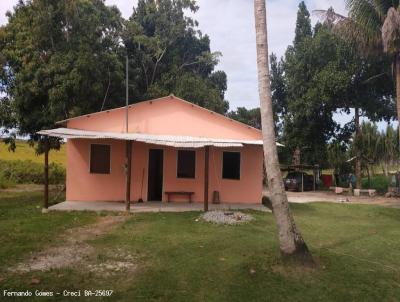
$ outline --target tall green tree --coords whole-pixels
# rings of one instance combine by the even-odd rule
[[[0,52],[0,64],[1,68],[0,73],[0,139],[2,139],[9,143],[9,150],[15,150],[15,145],[16,131],[14,130],[16,126],[16,120],[14,111],[13,104],[10,99],[9,94],[11,76],[10,76],[6,58],[3,53]],[[0,27],[0,42],[3,38],[5,33],[3,28]]]
[[[125,105],[125,56],[129,57],[129,93],[131,103],[172,93],[209,109],[222,113],[228,112],[229,104],[225,99],[227,84],[226,74],[222,71],[214,71],[221,53],[210,52],[210,38],[197,30],[197,22],[185,14],[186,9],[195,12],[198,8],[194,0],[140,0],[128,21],[124,20],[116,7],[105,5],[104,0],[34,0],[19,2],[12,12],[8,12],[8,23],[0,29],[0,63],[2,67],[0,75],[0,87],[2,94],[0,102],[0,125],[5,137],[11,140],[17,132],[34,140],[39,139],[36,133],[40,129],[54,128],[56,121],[83,114]]]
[[[91,111],[99,111],[105,98],[109,99],[109,106],[120,104],[123,79],[123,69],[120,58],[120,47],[118,43],[118,33],[121,28],[121,19],[119,11],[113,7],[108,7],[100,0],[36,0],[32,1],[20,1],[12,12],[7,13],[8,22],[1,30],[0,48],[5,61],[4,67],[7,71],[7,103],[2,102],[2,107],[12,108],[19,134],[37,138],[35,132],[41,129],[55,127],[55,121]]]
[[[337,15],[332,8],[326,11],[315,11],[323,16],[325,20],[324,24],[335,34],[339,33],[337,41],[340,50],[344,68],[339,73],[345,70],[348,75],[346,79],[350,79],[344,91],[342,101],[338,103],[341,107],[340,110],[349,113],[352,108],[355,112],[354,121],[354,131],[356,137],[360,135],[360,115],[364,115],[373,121],[385,120],[389,120],[395,115],[395,105],[392,98],[393,90],[392,78],[387,71],[390,69],[390,60],[385,56],[380,56],[378,53],[369,51],[361,51],[353,46],[349,39],[343,39],[344,28],[337,23]],[[361,155],[357,155],[355,161],[356,185],[357,189],[361,187]],[[340,16],[341,20],[345,17]]]
[[[293,43],[294,47],[295,47],[302,43],[306,40],[312,36],[312,28],[311,23],[310,14],[304,1],[301,1],[298,7],[298,8],[295,31],[295,37]]]
[[[226,113],[229,106],[223,97],[227,87],[226,74],[222,71],[213,72],[220,56],[219,52],[211,53],[210,48],[210,40],[208,36],[201,33],[197,28],[197,22],[190,17],[186,16],[184,11],[189,10],[195,13],[198,8],[195,1],[189,0],[180,0],[176,1],[166,0],[140,0],[136,9],[126,24],[126,31],[122,34],[131,62],[132,78],[137,79],[131,93],[141,99],[152,98],[174,93],[187,100],[221,113]]]
[[[353,132],[358,129],[360,115],[367,117],[373,121],[390,120],[393,115],[394,105],[391,97],[392,89],[390,76],[385,72],[390,63],[384,58],[374,56],[364,57],[359,55],[349,44],[334,33],[334,22],[328,17],[323,24],[317,24],[311,36],[304,37],[295,45],[289,47],[285,55],[284,69],[287,91],[287,104],[288,112],[285,119],[284,132],[284,143],[294,151],[299,146],[303,151],[302,157],[307,163],[318,164],[326,163],[327,157],[326,149],[327,144],[332,138],[340,140],[349,141]],[[339,125],[333,118],[333,112],[351,113],[353,111],[359,113],[350,124],[343,126]]]
[[[332,10],[322,11],[325,17],[335,22],[335,27],[337,32],[357,49],[359,53],[363,55],[372,53],[382,56],[387,55],[393,63],[393,72],[396,83],[397,117],[399,120],[400,112],[400,17],[400,12],[399,1],[385,0],[378,0],[374,1],[364,0],[346,0],[345,2],[349,13],[347,18],[338,14]]]
[[[284,121],[283,138],[284,144],[292,152],[298,148],[303,151],[302,158],[305,163],[313,164],[317,164],[326,160],[326,142],[334,135],[338,125],[333,120],[333,108],[331,100],[325,97],[323,90],[320,89],[320,82],[328,76],[336,76],[326,68],[335,56],[336,52],[335,42],[326,35],[319,24],[314,31],[314,33],[310,30],[311,24],[308,11],[304,3],[300,3],[299,8],[293,45],[289,46],[286,52],[283,67],[286,85],[287,110]],[[326,86],[326,89],[332,89]]]

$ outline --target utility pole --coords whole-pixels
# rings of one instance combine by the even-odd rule
[[[131,159],[132,151],[132,143],[130,140],[126,140],[126,158],[125,162],[126,182],[125,186],[126,186],[125,202],[126,206],[126,211],[128,212],[130,211],[130,207],[131,189],[130,190],[131,182],[131,165],[132,157]],[[126,125],[125,129],[127,134],[128,132],[128,123],[129,103],[128,99],[129,97],[129,88],[128,67],[129,69],[128,62],[128,55],[126,55]]]
[[[126,129],[125,129],[127,134],[128,132],[128,109],[129,103],[128,99],[129,95],[129,88],[128,67],[128,55],[126,55]]]

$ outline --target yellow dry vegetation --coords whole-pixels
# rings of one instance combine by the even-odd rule
[[[0,160],[31,160],[32,162],[43,163],[44,159],[43,153],[42,155],[37,155],[34,147],[31,146],[25,141],[20,140],[16,142],[16,148],[15,152],[9,151],[7,146],[4,142],[0,142]],[[66,158],[66,146],[62,145],[59,151],[55,150],[51,150],[49,156],[49,163],[53,162],[61,165],[65,168]]]

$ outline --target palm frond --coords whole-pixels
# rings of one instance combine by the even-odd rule
[[[331,8],[327,10],[314,10],[313,13],[317,16],[323,21],[333,25],[332,30],[339,36],[345,40],[355,49],[361,53],[366,56],[373,54],[378,53],[382,51],[382,40],[381,35],[380,28],[368,29],[361,23],[357,22],[357,20],[351,17],[346,17],[337,13]]]
[[[321,21],[326,22],[333,24],[335,24],[348,18],[344,16],[335,12],[332,7],[327,10],[314,10],[312,11],[313,15],[317,16]]]
[[[384,23],[382,27],[382,36],[384,51],[390,54],[395,54],[400,48],[400,15],[399,11],[392,7],[388,11]]]
[[[346,5],[349,11],[349,18],[353,20],[358,26],[360,28],[365,31],[366,34],[373,37],[380,33],[381,27],[384,21],[384,16],[382,19],[379,13],[376,9],[375,3],[374,5],[375,0],[346,0]]]

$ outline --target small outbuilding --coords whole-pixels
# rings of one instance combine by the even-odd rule
[[[67,158],[66,171],[66,201],[125,201],[128,205],[139,201],[150,202],[204,202],[205,207],[211,202],[261,204],[263,183],[263,152],[261,131],[171,95],[166,97],[138,103],[124,107],[85,115],[58,122],[62,128],[39,131],[41,135],[66,139]]]

